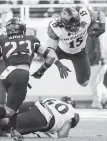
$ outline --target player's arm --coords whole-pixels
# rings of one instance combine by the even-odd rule
[[[94,11],[88,10],[90,14],[91,18],[91,23],[98,22],[99,22],[99,27],[100,27],[97,33],[95,33],[99,35],[97,35],[98,37],[105,32],[106,28],[105,26],[106,22],[105,14],[101,11]]]
[[[56,58],[57,61],[57,57],[55,51],[52,49],[47,48],[47,49],[40,45],[40,42],[36,42],[35,45],[35,53],[36,53],[41,56],[45,58],[45,60],[41,67],[34,73],[31,75],[36,78],[41,78],[46,70],[49,68],[50,68],[50,67],[54,62]],[[64,78],[68,76],[68,72],[66,71],[68,71],[63,64],[61,64],[57,66],[58,68],[59,70],[60,68],[59,74],[60,72],[60,77],[61,75],[63,79]]]
[[[55,27],[56,29],[57,27],[54,22],[52,25],[51,21],[48,26],[47,32],[48,38],[46,43],[46,47],[51,48],[55,50],[56,50],[57,47],[59,42],[59,38],[55,32],[54,31]],[[53,28],[52,29],[52,27],[53,27]]]
[[[59,38],[54,31],[51,26],[53,26],[49,24],[51,23],[49,23],[47,34],[48,34],[48,39],[46,45],[47,48],[51,50],[55,50],[54,51],[57,49],[59,41]],[[70,68],[68,68],[61,63],[59,60],[57,55],[56,55],[54,63],[58,68],[59,72],[62,72],[60,71],[65,72],[64,74],[66,75],[63,75],[63,73],[60,73],[60,77],[62,78],[66,78],[68,75],[68,71],[71,72],[69,69]],[[57,25],[56,24],[58,23],[54,23],[53,27],[54,25],[54,28],[57,28]],[[63,65],[63,69],[62,70],[62,65]]]
[[[38,53],[38,55],[43,57],[44,59],[45,57],[45,60],[41,67],[38,69],[38,71],[31,75],[36,78],[41,78],[42,76],[49,67],[50,69],[50,67],[53,63],[55,59],[55,52],[45,48],[41,45],[39,44],[41,43],[37,42],[35,44],[35,48],[34,49],[36,50],[34,50],[37,55]]]
[[[71,128],[71,124],[72,120],[71,120],[67,122],[63,125],[63,126],[57,133],[58,138],[64,138],[68,136],[69,134],[69,132]]]

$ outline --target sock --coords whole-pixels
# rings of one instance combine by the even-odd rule
[[[0,119],[5,118],[6,114],[6,111],[4,107],[0,107]]]
[[[10,121],[9,122],[9,126],[10,126],[12,130],[16,130],[17,118],[17,113],[16,113],[9,119]]]

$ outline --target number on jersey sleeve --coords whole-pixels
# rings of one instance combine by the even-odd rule
[[[49,37],[55,40],[58,40],[59,38],[55,33],[49,23],[48,27],[48,31],[47,32]],[[54,25],[53,24],[53,26],[54,26]]]
[[[80,15],[83,16],[87,15],[87,12],[84,10],[80,12]]]

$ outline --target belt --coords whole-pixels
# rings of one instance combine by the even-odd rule
[[[23,69],[29,71],[30,68],[29,67],[27,64],[22,64],[18,65],[15,65],[15,67],[17,67],[19,69]]]

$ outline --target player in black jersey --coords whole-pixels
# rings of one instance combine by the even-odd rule
[[[50,51],[49,49],[46,49],[40,45],[40,41],[35,37],[32,35],[26,35],[26,25],[18,18],[13,18],[7,22],[6,26],[6,30],[7,36],[0,38],[0,50],[1,48],[0,55],[2,57],[5,63],[6,68],[3,72],[0,77],[3,85],[7,93],[7,101],[5,106],[4,107],[0,107],[0,119],[3,118],[7,117],[10,118],[10,126],[12,127],[11,132],[11,137],[15,140],[20,141],[18,140],[22,140],[22,136],[16,131],[16,120],[17,114],[16,114],[19,108],[26,96],[28,82],[29,80],[29,71],[31,63],[35,53],[44,57],[45,59],[44,63],[43,64],[40,68],[40,70],[33,74],[34,77],[38,77],[40,78],[44,73],[53,63],[55,59],[56,55],[54,51]],[[63,69],[64,66],[63,65],[59,67]],[[66,69],[65,72],[67,71]]]

